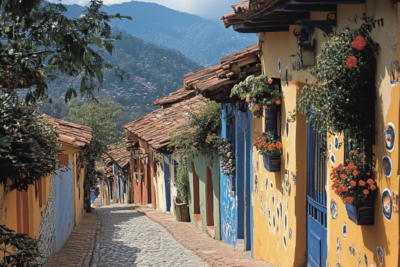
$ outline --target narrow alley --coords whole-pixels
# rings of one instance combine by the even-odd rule
[[[102,225],[93,255],[92,267],[101,266],[200,266],[209,266],[192,252],[183,247],[179,242],[175,240],[167,230],[152,220],[142,213],[135,211],[134,206],[117,204],[97,209],[102,221]]]

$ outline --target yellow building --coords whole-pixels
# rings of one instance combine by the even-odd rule
[[[0,207],[1,211],[0,224],[6,225],[6,227],[19,233],[25,233],[30,237],[40,240],[41,251],[47,262],[52,255],[60,250],[66,242],[72,230],[73,226],[79,224],[84,214],[84,194],[85,166],[81,151],[90,144],[92,136],[92,129],[88,127],[71,123],[53,118],[48,118],[50,125],[57,128],[59,132],[59,161],[61,168],[54,173],[35,182],[35,184],[30,186],[27,191],[21,191],[13,190],[9,192],[5,191],[1,186],[0,191]]]
[[[234,30],[243,33],[258,33],[260,42],[263,74],[276,80],[280,79],[281,89],[284,94],[277,126],[283,145],[280,172],[269,172],[265,169],[263,156],[253,149],[253,254],[255,258],[280,266],[400,266],[399,257],[399,231],[398,202],[399,182],[398,171],[399,153],[397,137],[399,125],[399,84],[396,79],[398,69],[399,51],[398,36],[399,24],[398,3],[388,0],[344,1],[295,1],[284,0],[272,1],[248,0],[233,7],[235,11],[222,17],[226,27],[233,26]],[[307,124],[305,115],[299,115],[294,123],[288,123],[287,120],[296,108],[296,101],[305,84],[311,85],[316,81],[309,71],[316,63],[315,57],[321,53],[322,44],[332,38],[326,33],[331,33],[332,26],[337,26],[336,31],[341,32],[346,26],[357,30],[361,24],[360,18],[364,12],[375,19],[383,18],[384,26],[377,26],[369,36],[380,45],[380,51],[376,56],[375,143],[373,147],[375,168],[374,177],[377,187],[374,204],[373,225],[358,225],[349,219],[346,206],[331,188],[333,183],[329,178],[331,167],[345,164],[345,155],[347,147],[338,145],[345,141],[341,133],[328,137],[326,150],[330,159],[312,165],[310,159],[316,160],[310,151],[310,147],[317,147],[318,139],[315,144],[310,142],[314,129]],[[253,118],[252,140],[266,129],[265,117],[257,119]],[[301,37],[297,33],[304,33],[306,40]],[[314,180],[306,179],[313,174]],[[315,192],[321,198],[316,200]]]

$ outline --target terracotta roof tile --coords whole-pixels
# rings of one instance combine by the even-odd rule
[[[103,158],[106,163],[106,165],[108,165],[113,162],[113,160],[122,168],[124,168],[128,166],[130,159],[130,153],[126,148],[125,142],[121,142],[108,146],[108,149],[107,154],[103,154]]]
[[[195,94],[195,92],[193,91],[189,91],[184,88],[181,88],[174,92],[173,92],[168,96],[158,99],[152,104],[153,106],[160,105],[172,104],[180,101],[188,99],[194,96]]]
[[[282,0],[248,0],[238,4],[231,7],[235,10],[227,14],[222,17],[223,22],[226,28],[236,24],[241,24],[246,20],[270,7],[278,2],[282,2]]]
[[[258,56],[260,49],[260,45],[256,44],[241,51],[225,57],[221,59],[221,64],[204,69],[189,73],[184,75],[184,88],[190,91],[194,90],[201,93],[221,90],[226,89],[226,85],[230,88],[248,76],[257,73],[261,71],[261,65]]]
[[[189,113],[199,111],[205,104],[206,99],[202,95],[198,95],[182,102],[180,102],[172,105],[171,107],[154,111],[144,116],[137,120],[125,125],[123,128],[145,141],[155,149],[162,149],[170,143],[170,139],[168,132],[188,123],[190,118]]]
[[[73,123],[50,117],[47,116],[50,125],[57,128],[60,136],[58,138],[59,141],[67,143],[75,146],[84,147],[90,144],[92,137],[92,129],[86,126]]]

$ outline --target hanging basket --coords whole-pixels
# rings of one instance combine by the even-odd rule
[[[374,202],[364,202],[354,203],[350,204],[346,203],[346,208],[348,216],[348,218],[352,221],[357,225],[374,225],[374,210],[375,206]]]
[[[188,204],[182,203],[177,203],[177,199],[179,202],[179,199],[175,198],[174,200],[175,206],[175,210],[176,220],[180,222],[190,222],[189,209],[189,208]]]
[[[264,167],[265,167],[267,171],[272,172],[280,172],[281,170],[281,161],[280,156],[271,156],[263,155],[264,161]]]

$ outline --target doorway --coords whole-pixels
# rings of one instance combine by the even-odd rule
[[[197,223],[201,225],[200,205],[199,190],[199,177],[196,172],[194,163],[192,160],[191,164],[193,173],[193,195],[194,213],[194,217]]]
[[[214,197],[213,188],[212,173],[210,168],[208,166],[207,169],[207,182],[206,186],[207,202],[207,226],[214,226],[213,205],[213,195]]]
[[[327,196],[326,198],[327,164],[324,154],[326,149],[326,145],[318,131],[317,127],[314,124],[310,123],[308,124],[307,143],[307,260],[308,266],[315,267],[326,267],[327,251]],[[313,114],[309,114],[309,116],[313,116]]]

